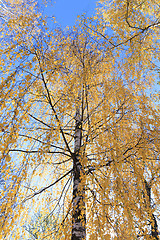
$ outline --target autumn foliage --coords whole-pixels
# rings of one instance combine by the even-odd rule
[[[74,240],[87,239],[94,240],[103,239],[122,239],[126,240],[139,239],[159,239],[159,223],[160,215],[159,206],[160,196],[159,132],[159,117],[158,96],[156,90],[158,86],[159,60],[160,43],[158,38],[160,23],[160,3],[148,0],[140,1],[129,0],[125,1],[115,0],[111,1],[103,0],[99,1],[96,15],[91,18],[79,17],[74,27],[62,30],[57,26],[54,17],[50,22],[40,11],[36,2],[27,0],[23,1],[6,1],[1,9],[0,46],[0,68],[1,74],[0,87],[1,93],[0,98],[1,106],[0,127],[1,131],[0,180],[1,187],[0,216],[1,239],[28,239],[29,235],[24,226],[31,223],[32,216],[40,210],[46,228],[42,232],[37,224],[32,231],[32,239],[70,239]],[[56,223],[53,228],[52,220]]]

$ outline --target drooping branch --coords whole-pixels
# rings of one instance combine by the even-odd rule
[[[34,197],[37,195],[41,194],[43,192],[53,186],[64,178],[68,175],[74,170],[72,169],[69,171],[61,177],[58,179],[53,183],[49,185],[48,186],[41,189],[37,192],[36,192],[33,194],[24,199],[22,203],[25,202]]]

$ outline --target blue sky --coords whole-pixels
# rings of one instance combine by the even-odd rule
[[[71,26],[74,24],[78,14],[79,15],[80,15],[85,12],[88,15],[86,16],[90,16],[95,12],[96,4],[97,0],[54,0],[56,1],[52,1],[52,6],[50,5],[48,6],[46,11],[47,15],[52,16],[54,15],[55,16],[57,21],[62,27]]]

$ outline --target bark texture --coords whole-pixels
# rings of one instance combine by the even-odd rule
[[[75,136],[75,145],[74,150],[73,169],[73,175],[74,173],[73,182],[73,205],[72,224],[72,235],[71,240],[79,240],[86,239],[86,221],[85,206],[85,202],[84,198],[85,196],[85,192],[84,187],[82,183],[83,167],[81,163],[80,156],[80,152],[82,141],[82,125],[79,108],[76,111]]]

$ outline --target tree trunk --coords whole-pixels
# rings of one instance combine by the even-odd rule
[[[83,168],[80,157],[80,150],[82,142],[82,125],[80,113],[79,109],[78,107],[76,111],[75,136],[75,140],[73,166],[73,175],[74,173],[73,180],[73,205],[72,224],[72,235],[71,240],[79,240],[86,239],[86,222],[85,203],[85,195],[84,184],[82,184],[83,170]]]
[[[159,240],[158,233],[158,226],[157,221],[153,213],[151,215],[151,235],[155,240]],[[151,187],[145,179],[145,186],[149,202],[149,206],[151,209]]]

